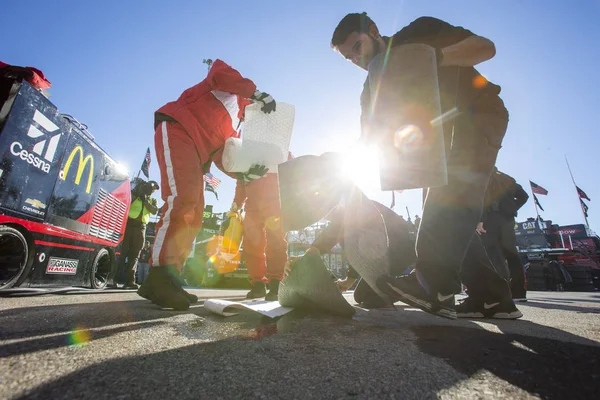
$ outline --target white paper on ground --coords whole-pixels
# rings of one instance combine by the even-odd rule
[[[240,302],[236,302],[220,299],[209,299],[204,302],[204,308],[216,314],[228,317],[239,314],[235,312],[225,311],[227,309],[237,309],[253,311],[271,318],[279,317],[288,313],[294,309],[292,308],[282,306],[276,301],[264,301]]]

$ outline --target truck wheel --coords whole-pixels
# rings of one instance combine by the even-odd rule
[[[32,249],[24,235],[17,229],[7,226],[0,226],[0,289],[5,289],[20,285],[27,276],[31,268],[32,262],[32,258],[31,254]]]
[[[111,254],[107,249],[104,248],[99,250],[94,259],[91,270],[91,275],[90,280],[92,289],[104,289],[107,284],[111,274],[113,266],[113,258]]]

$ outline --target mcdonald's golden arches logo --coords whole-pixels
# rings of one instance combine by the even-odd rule
[[[61,175],[63,180],[66,180],[69,171],[74,158],[75,158],[76,154],[79,154],[79,161],[77,170],[75,178],[75,184],[79,185],[81,180],[82,175],[88,162],[90,163],[88,178],[86,189],[86,193],[90,194],[93,177],[94,167],[94,160],[92,155],[90,154],[84,157],[84,152],[82,146],[76,146],[71,152],[65,164],[63,172]]]

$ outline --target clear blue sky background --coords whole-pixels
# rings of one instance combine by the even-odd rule
[[[278,100],[294,104],[297,112],[291,151],[296,155],[316,154],[346,146],[359,136],[359,97],[366,73],[341,58],[328,47],[333,30],[345,13],[367,11],[385,35],[390,35],[420,16],[433,16],[468,29],[495,42],[497,57],[479,66],[480,72],[503,88],[501,94],[511,114],[510,122],[497,167],[515,177],[529,191],[529,178],[549,190],[549,196],[540,196],[544,217],[565,225],[584,221],[564,158],[567,154],[577,183],[593,200],[590,204],[590,226],[600,231],[600,190],[598,183],[600,88],[599,77],[600,2],[596,0],[565,1],[517,0],[497,2],[467,1],[348,1],[182,1],[130,0],[129,1],[14,1],[3,4],[1,60],[18,65],[30,65],[42,69],[53,84],[51,100],[63,111],[88,124],[98,143],[117,160],[127,165],[132,175],[136,175],[149,145],[153,154],[153,111],[205,77],[204,58],[222,58]],[[207,203],[222,211],[230,207],[235,182],[218,172],[214,174],[224,181],[219,188],[220,202],[207,192]],[[409,191],[397,198],[396,211],[405,215],[406,205],[413,215],[420,214],[420,191]],[[530,200],[520,214],[520,220],[536,214]],[[390,193],[369,193],[373,197],[389,204]],[[158,168],[155,162],[151,165],[151,178],[158,180]]]

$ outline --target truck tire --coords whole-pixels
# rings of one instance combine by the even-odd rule
[[[34,249],[32,245],[21,231],[15,228],[1,224],[0,229],[0,289],[7,289],[14,286],[18,286],[25,280],[29,273],[33,263]]]
[[[90,272],[90,285],[92,289],[104,289],[106,286],[111,276],[113,270],[114,258],[110,252],[107,249],[103,248],[98,251],[98,252],[94,258]]]

